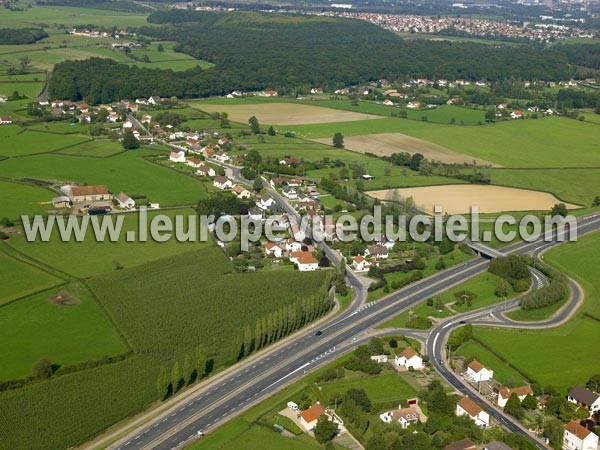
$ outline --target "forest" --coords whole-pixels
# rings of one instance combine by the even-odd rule
[[[480,80],[494,80],[510,78],[556,80],[569,79],[570,73],[567,58],[564,52],[524,46],[514,47],[423,40],[405,41],[396,35],[364,21],[310,16],[267,14],[251,12],[204,12],[171,10],[157,12],[149,16],[148,21],[161,26],[143,27],[136,31],[155,40],[173,40],[177,42],[175,50],[215,64],[213,68],[203,70],[198,67],[181,72],[132,68],[108,60],[96,59],[64,62],[56,65],[50,87],[51,97],[77,100],[84,98],[93,103],[152,95],[186,97],[201,97],[226,94],[235,89],[246,91],[277,89],[283,94],[293,94],[299,85],[320,86],[328,90],[382,79],[401,80],[416,77]]]
[[[5,28],[0,28],[0,42],[4,45],[14,45],[31,44],[49,36],[42,28],[21,28],[17,29]]]

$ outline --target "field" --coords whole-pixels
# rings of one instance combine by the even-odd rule
[[[63,282],[50,274],[28,264],[10,257],[3,252],[0,248],[0,306],[5,303],[27,295],[56,285]]]
[[[386,373],[388,374],[378,376],[368,377],[324,383],[321,385],[322,391],[326,398],[330,399],[334,393],[343,393],[352,388],[363,388],[373,403],[378,403],[392,401],[400,402],[416,396],[417,392],[396,373]]]
[[[281,125],[293,125],[314,124],[349,121],[362,121],[366,120],[379,119],[378,116],[320,107],[301,104],[285,103],[260,103],[240,104],[238,103],[229,105],[225,104],[217,104],[205,102],[199,102],[195,103],[191,103],[192,106],[209,113],[216,112],[227,112],[230,120],[235,122],[246,123],[251,116],[256,116],[260,124]]]
[[[22,214],[41,214],[52,208],[51,199],[56,195],[52,190],[20,183],[16,183],[0,181],[0,191],[3,195],[3,204],[0,214],[0,218],[7,217],[13,221],[19,219]]]
[[[476,161],[478,165],[489,165],[495,167],[499,167],[496,164],[467,155],[452,151],[439,145],[406,135],[399,133],[381,133],[346,137],[344,141],[345,148],[360,153],[370,153],[380,156],[389,156],[394,153],[406,152],[411,153],[420,153],[428,159],[439,161],[450,164],[455,164],[472,163]],[[314,141],[326,144],[331,144],[331,138],[321,138]]]
[[[391,200],[395,198],[405,198],[412,197],[419,208],[432,214],[435,205],[442,205],[444,213],[453,214],[460,214],[469,213],[471,205],[478,205],[481,213],[489,213],[510,211],[550,210],[556,204],[560,202],[557,198],[545,192],[533,191],[498,186],[480,185],[455,185],[451,186],[437,186],[375,191],[370,191],[369,195],[382,200]],[[568,209],[577,208],[577,205],[567,204]]]
[[[0,127],[0,137],[3,143],[0,155],[9,157],[20,156],[51,152],[84,142],[90,139],[81,135],[68,135],[25,130],[15,125],[4,126]]]
[[[56,154],[65,155],[98,158],[105,158],[124,152],[124,150],[121,143],[104,139],[97,139],[93,141],[87,141],[71,147],[57,151]]]
[[[88,291],[81,285],[76,283],[36,294],[4,307],[0,309],[0,339],[3,344],[3,363],[0,368],[0,379],[15,379],[30,375],[33,364],[41,358],[48,358],[54,364],[62,366],[124,353],[128,350],[106,316],[93,300]],[[50,301],[50,297],[61,292],[66,292],[74,296],[76,304],[63,306]],[[26,335],[27,345],[22,341]]]
[[[81,242],[77,242],[73,239],[67,242],[61,240],[56,226],[49,242],[36,241],[28,242],[24,235],[18,235],[11,238],[9,244],[21,252],[45,264],[56,268],[78,278],[84,278],[112,271],[119,267],[131,267],[161,258],[196,250],[208,244],[196,242],[179,242],[174,238],[162,243],[154,241],[149,235],[147,242],[126,242],[126,232],[130,230],[138,233],[140,220],[137,213],[125,213],[123,217],[123,228],[118,242],[108,242],[97,242],[93,237],[91,225],[85,239]],[[163,212],[148,212],[148,223],[156,216],[164,214],[172,219],[177,215],[183,215],[187,223],[187,216],[196,214],[192,209],[182,209]],[[114,215],[104,216],[104,220],[110,220],[115,221],[118,216]]]
[[[544,260],[577,279],[584,289],[586,298],[583,307],[569,323],[559,328],[540,331],[488,329],[478,327],[475,331],[475,336],[517,367],[532,380],[536,380],[543,385],[551,384],[564,392],[573,384],[584,384],[590,376],[597,372],[597,364],[592,363],[600,360],[600,348],[593,344],[600,339],[600,328],[598,324],[598,309],[600,305],[600,281],[597,275],[597,268],[600,263],[600,232],[579,239],[577,243],[564,244],[544,254]],[[570,363],[566,365],[557,365],[555,359],[547,357],[547,349],[552,349],[552,354],[568,354]]]

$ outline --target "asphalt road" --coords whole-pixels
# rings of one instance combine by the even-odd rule
[[[352,307],[320,329],[321,333],[316,335],[316,329],[309,329],[283,345],[275,344],[274,349],[263,356],[239,363],[236,370],[212,386],[201,390],[187,402],[173,410],[166,417],[155,420],[138,429],[131,438],[111,446],[112,449],[153,449],[168,450],[183,447],[198,438],[197,431],[207,432],[242,410],[250,404],[267,397],[282,387],[300,378],[306,373],[338,357],[345,351],[349,351],[361,341],[368,330],[415,305],[487,270],[488,260],[477,258],[434,275],[404,288],[377,302],[360,306],[360,301],[355,301]],[[536,253],[557,243],[535,242],[514,244],[503,250],[520,253]],[[436,369],[458,389],[467,389],[436,358],[432,358]],[[590,219],[583,219],[579,228],[581,234],[600,229],[600,213]],[[437,339],[429,339],[427,350],[432,355],[441,354],[439,348],[443,340],[441,333]],[[519,427],[500,414],[496,419],[512,431]],[[359,280],[350,273],[348,280],[364,295]],[[443,331],[449,331],[450,325]]]

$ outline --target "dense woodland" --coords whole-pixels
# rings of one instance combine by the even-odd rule
[[[213,63],[215,67],[203,70],[197,67],[183,72],[132,68],[108,60],[96,59],[64,62],[56,65],[50,88],[53,97],[77,100],[85,97],[93,103],[151,95],[189,97],[222,95],[236,89],[247,91],[270,89],[293,94],[299,86],[320,86],[327,90],[382,79],[397,80],[417,77],[480,80],[494,80],[511,78],[555,80],[568,79],[570,74],[567,56],[564,52],[524,46],[514,47],[419,40],[406,42],[396,35],[364,21],[307,16],[264,14],[249,12],[220,13],[171,10],[157,12],[149,16],[148,21],[162,26],[141,28],[139,32],[154,39],[178,41],[176,50]]]
[[[0,43],[7,45],[14,45],[31,44],[49,36],[42,28],[21,28],[17,29],[5,28],[0,28]]]

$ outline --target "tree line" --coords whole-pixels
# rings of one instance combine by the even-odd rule
[[[17,29],[7,28],[0,28],[0,42],[4,45],[15,45],[32,44],[41,39],[48,37],[47,32],[41,28],[21,28]]]

